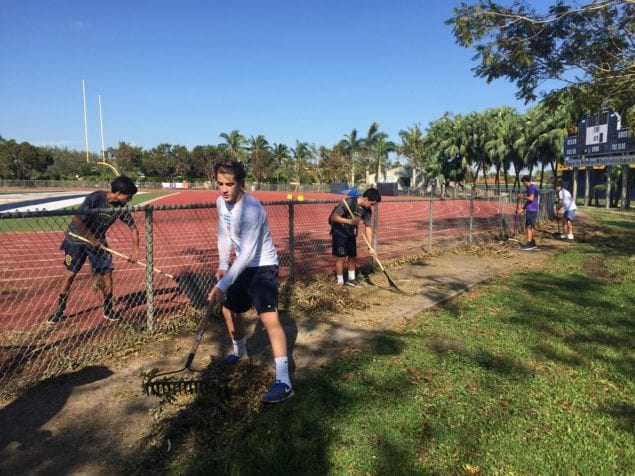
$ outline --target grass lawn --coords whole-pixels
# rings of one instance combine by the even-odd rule
[[[505,278],[479,286],[439,307],[423,311],[396,330],[378,336],[364,348],[350,349],[334,362],[297,384],[297,396],[274,408],[255,407],[239,399],[236,388],[230,394],[203,396],[177,412],[159,419],[158,432],[173,445],[169,454],[162,445],[147,453],[140,466],[182,474],[528,474],[635,474],[635,356],[634,347],[635,271],[635,220],[597,211],[604,234],[565,248],[542,268],[520,269]]]

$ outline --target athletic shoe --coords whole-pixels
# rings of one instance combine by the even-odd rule
[[[57,310],[54,314],[47,319],[47,324],[57,324],[63,317],[63,311]]]
[[[224,365],[229,366],[237,364],[243,357],[239,356],[235,354],[231,354],[222,359],[221,361],[221,365]]]
[[[533,250],[537,248],[537,245],[534,243],[530,242],[523,245],[521,246],[521,250],[527,251],[529,250]]]
[[[104,310],[103,316],[104,318],[105,319],[112,322],[115,322],[120,320],[120,317],[115,313],[111,310]]]
[[[294,395],[294,391],[292,387],[278,380],[272,385],[272,386],[267,393],[262,396],[262,402],[269,403],[278,403],[283,401],[289,398]]]
[[[568,235],[563,233],[564,234],[560,234],[559,237],[561,239],[566,239]]]
[[[358,280],[354,279],[352,280],[350,280],[346,281],[346,285],[353,287],[361,287],[362,285]]]
[[[574,235],[573,234],[569,234],[565,237],[569,240],[573,240],[574,239]]]

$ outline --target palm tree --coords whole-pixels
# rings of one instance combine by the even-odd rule
[[[308,159],[312,156],[312,152],[307,142],[301,142],[296,140],[296,146],[293,148],[291,150],[292,159],[294,166],[295,183],[299,184],[301,181],[301,171],[307,168],[308,164]]]
[[[500,187],[500,183],[499,178],[501,169],[503,170],[505,183],[505,188],[508,189],[508,174],[510,166],[518,157],[518,153],[514,145],[521,135],[520,117],[514,108],[510,107],[501,107],[492,110],[489,123],[489,137],[485,145],[485,149],[496,171],[495,186]]]
[[[346,153],[349,157],[351,169],[351,182],[350,186],[353,187],[355,184],[355,163],[356,155],[362,146],[364,142],[363,138],[358,138],[358,133],[356,129],[353,129],[351,133],[344,135],[344,139],[340,142],[344,148]]]
[[[289,146],[282,144],[274,143],[272,150],[272,156],[276,173],[276,182],[279,182],[280,171],[285,172],[290,169],[288,166],[291,159]]]
[[[271,147],[266,139],[262,134],[255,137],[253,135],[248,141],[247,149],[249,153],[249,166],[251,174],[255,177],[257,184],[263,181],[271,169]]]
[[[411,185],[414,189],[416,187],[417,167],[423,167],[424,157],[424,139],[422,131],[418,124],[408,129],[399,131],[399,135],[401,139],[402,143],[399,149],[400,153],[407,158],[412,168],[412,181]]]
[[[235,160],[240,160],[241,152],[244,151],[246,143],[247,142],[244,136],[237,130],[234,130],[229,133],[222,133],[218,136],[225,140],[217,146],[222,150],[225,150],[228,154],[231,157]]]
[[[388,159],[388,153],[397,151],[397,145],[393,142],[388,140],[388,134],[384,133],[378,133],[376,139],[374,143],[374,151],[376,156],[377,164],[377,171],[376,180],[379,184],[379,178],[382,171],[382,163]],[[385,167],[384,169],[384,181],[386,180]]]
[[[379,162],[376,156],[376,147],[377,143],[383,135],[387,137],[385,133],[379,132],[380,124],[374,121],[369,127],[367,134],[362,143],[362,148],[365,154],[364,160],[363,160],[366,170],[366,174],[368,174],[368,170],[374,158],[377,163]],[[379,173],[376,178],[376,182],[379,182]]]

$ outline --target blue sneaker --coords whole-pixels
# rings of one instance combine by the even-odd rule
[[[221,361],[221,365],[231,366],[237,364],[243,357],[239,356],[235,354],[231,354],[222,359]]]
[[[272,386],[267,393],[264,394],[261,400],[266,403],[276,403],[281,402],[289,398],[294,395],[294,391],[292,387],[278,380],[272,385]]]

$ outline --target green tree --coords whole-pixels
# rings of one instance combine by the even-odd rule
[[[353,129],[350,134],[345,134],[344,137],[340,143],[341,143],[349,159],[351,173],[350,187],[355,186],[355,163],[357,159],[357,155],[359,151],[363,145],[364,141],[362,138],[358,137],[358,131],[355,129]]]
[[[142,155],[142,148],[136,146],[125,142],[119,142],[118,148],[108,148],[106,155],[112,158],[116,166],[122,173],[126,173],[129,175],[134,175],[139,172],[141,167]]]
[[[294,182],[298,184],[302,182],[302,175],[309,167],[309,161],[312,156],[312,152],[308,144],[308,143],[296,140],[296,144],[294,148],[291,149],[291,153],[294,173]]]
[[[324,146],[319,147],[316,154],[319,159],[317,166],[321,173],[321,181],[326,182],[347,181],[347,171],[350,166],[350,159],[345,145],[340,141],[331,149]]]
[[[262,134],[257,136],[251,136],[247,146],[249,162],[249,172],[255,179],[257,183],[264,182],[265,178],[272,170],[272,164],[271,147],[266,139]]]
[[[246,138],[237,130],[233,130],[229,133],[221,133],[219,136],[225,141],[218,145],[219,149],[226,151],[231,158],[235,160],[241,160],[242,156],[247,144]]]
[[[484,78],[489,82],[498,78],[506,78],[516,83],[518,97],[530,101],[536,99],[539,86],[547,80],[561,80],[564,89],[573,89],[578,102],[582,102],[591,110],[598,110],[606,100],[621,113],[632,105],[635,94],[635,4],[632,0],[595,0],[582,4],[558,0],[543,14],[538,13],[525,2],[515,1],[508,7],[490,0],[482,0],[470,5],[464,2],[454,10],[454,16],[445,22],[451,25],[458,45],[475,49],[478,65],[473,69],[477,76]]]
[[[399,153],[406,157],[412,169],[412,178],[411,185],[414,189],[417,185],[416,181],[417,177],[417,169],[424,161],[424,135],[419,125],[415,125],[405,130],[400,130],[399,135],[401,139],[401,144],[398,148]]]
[[[95,155],[93,163],[86,163],[85,151],[71,150],[67,148],[50,148],[49,151],[53,158],[53,163],[47,168],[47,174],[50,178],[58,180],[64,180],[80,178],[85,178],[90,176],[99,175],[94,164],[99,159]]]
[[[8,179],[29,180],[43,178],[46,176],[46,170],[53,162],[53,158],[48,150],[34,146],[27,142],[18,143],[14,140],[0,142],[0,178]]]
[[[143,165],[146,175],[154,176],[172,182],[177,177],[182,177],[189,173],[190,163],[190,155],[186,147],[180,145],[160,144],[148,152],[143,159]]]
[[[271,150],[272,158],[273,173],[275,176],[276,183],[280,183],[281,178],[283,182],[289,182],[290,177],[291,161],[290,148],[285,144],[274,143]]]
[[[191,153],[192,167],[192,173],[193,177],[201,177],[210,182],[210,183],[214,183],[215,179],[214,172],[214,165],[218,162],[228,159],[229,157],[228,153],[219,147],[212,145],[200,146],[195,146]]]
[[[495,186],[500,188],[500,172],[503,171],[506,190],[508,188],[508,175],[512,164],[518,160],[518,152],[515,145],[522,133],[521,124],[521,117],[513,107],[501,107],[495,109],[490,112],[490,116],[488,140],[485,144],[485,149],[495,169]]]

